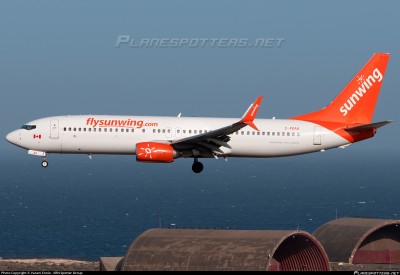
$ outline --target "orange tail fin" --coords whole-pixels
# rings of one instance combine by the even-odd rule
[[[349,124],[367,124],[371,122],[383,79],[390,55],[386,53],[375,53],[371,59],[367,63],[354,77],[333,101],[325,108],[315,112],[302,115],[292,118],[297,120],[316,121],[322,121],[337,122]]]

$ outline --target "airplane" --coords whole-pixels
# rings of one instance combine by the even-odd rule
[[[10,133],[5,137],[8,142],[27,150],[29,154],[42,157],[42,167],[48,167],[47,155],[52,153],[71,154],[86,154],[91,158],[93,154],[109,154],[136,155],[136,161],[152,163],[170,163],[179,158],[193,158],[192,170],[195,174],[203,171],[203,165],[198,159],[205,158],[249,157],[256,158],[265,158],[290,156],[322,151],[333,148],[344,148],[353,143],[373,137],[379,128],[391,122],[390,120],[372,123],[371,122],[390,54],[384,53],[375,53],[372,57],[328,106],[320,110],[286,119],[255,119],[263,97],[258,97],[240,119],[230,118],[182,117],[179,113],[177,117],[142,116],[74,115],[41,118],[24,124],[21,128]]]

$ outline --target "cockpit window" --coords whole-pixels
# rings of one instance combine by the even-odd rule
[[[36,125],[24,125],[20,128],[22,129],[31,130],[36,129]]]

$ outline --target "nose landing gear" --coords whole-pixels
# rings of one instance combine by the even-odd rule
[[[41,166],[44,168],[47,168],[48,166],[48,162],[46,158],[43,158],[45,159],[41,162]]]
[[[28,149],[28,154],[32,155],[37,156],[43,157],[43,162],[42,160],[41,165],[43,168],[47,168],[48,167],[47,154],[47,153],[43,151],[29,150]]]
[[[202,172],[204,167],[202,163],[197,160],[199,159],[195,158],[194,157],[194,162],[192,166],[192,171],[195,173],[200,173]]]

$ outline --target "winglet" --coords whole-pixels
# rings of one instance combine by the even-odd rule
[[[248,125],[254,129],[258,131],[260,131],[259,130],[253,122],[255,118],[259,108],[261,102],[263,98],[263,96],[259,96],[253,104],[251,104],[243,116],[240,122],[238,123],[244,123]]]

